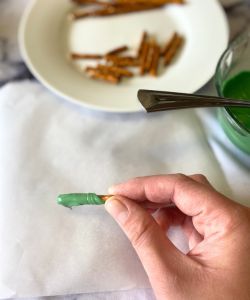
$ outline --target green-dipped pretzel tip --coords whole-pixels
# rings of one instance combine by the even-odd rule
[[[100,205],[104,204],[104,201],[94,193],[73,193],[71,194],[63,194],[58,196],[57,199],[57,203],[66,207],[70,208],[74,206],[87,205]]]

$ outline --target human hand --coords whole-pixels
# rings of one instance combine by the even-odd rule
[[[147,274],[157,299],[190,299],[195,300],[240,299],[250,299],[250,209],[234,202],[216,191],[202,175],[185,176],[180,174],[136,178],[112,187],[109,192],[117,196],[113,197],[106,201],[105,207],[118,223],[131,242],[140,259]],[[166,231],[170,225],[181,225],[188,238],[190,250],[186,255],[179,251],[166,236]],[[172,203],[177,207],[162,208],[157,211],[155,219],[144,207],[158,207]]]

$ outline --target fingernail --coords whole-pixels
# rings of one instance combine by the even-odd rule
[[[118,223],[123,224],[124,224],[128,217],[128,210],[126,206],[119,200],[113,197],[112,197],[105,202],[105,208],[108,212]]]

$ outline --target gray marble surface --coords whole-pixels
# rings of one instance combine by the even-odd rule
[[[2,86],[8,82],[16,80],[30,79],[35,80],[25,65],[21,58],[18,46],[18,40],[17,36],[18,30],[18,26],[21,15],[25,7],[29,1],[27,0],[0,0],[0,86]],[[238,35],[250,24],[250,0],[244,1],[236,1],[235,4],[230,0],[230,5],[224,6],[228,17],[230,29],[230,39],[234,39]],[[90,295],[86,294],[82,295],[66,296],[62,296],[46,297],[49,299],[81,300],[86,299],[104,299],[115,300],[144,299],[144,300],[155,299],[151,290],[143,290],[137,292],[140,297],[136,297],[134,291],[105,293],[98,293]],[[211,81],[204,89],[204,91],[208,92],[210,91]],[[223,4],[228,4],[227,0],[223,0]]]
[[[0,0],[0,86],[4,85],[7,82],[15,80],[20,80],[33,77],[22,60],[20,54],[18,46],[18,27],[21,16],[28,2],[27,0]]]

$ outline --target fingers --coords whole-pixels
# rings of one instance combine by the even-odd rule
[[[124,183],[113,186],[110,190],[111,193],[121,195],[140,202],[147,201],[158,203],[173,203],[184,213],[190,216],[196,215],[203,209],[201,208],[216,204],[216,206],[225,204],[230,202],[230,201],[218,193],[208,184],[200,184],[208,181],[198,175],[193,175],[191,177],[180,174],[176,174],[172,175],[162,175],[134,178]]]
[[[174,175],[164,175],[145,177],[136,178],[122,184],[112,187],[110,193],[118,194],[133,199],[140,202],[147,201],[158,203],[173,203],[186,215],[194,217],[193,222],[195,227],[202,236],[210,234],[218,229],[218,227],[222,226],[226,220],[225,216],[230,215],[234,209],[235,205],[234,203],[213,189],[204,178],[193,175],[190,177],[180,174],[176,174]],[[214,226],[211,226],[211,221]]]
[[[144,209],[134,202],[121,197],[113,197],[106,201],[105,206],[106,210],[111,214],[118,223],[131,242],[143,265],[152,285],[157,289],[157,287],[162,281],[162,276],[165,276],[169,285],[176,274],[179,266],[185,267],[186,263],[189,259],[177,249],[175,247],[167,238],[164,232],[159,227],[151,215]]]

